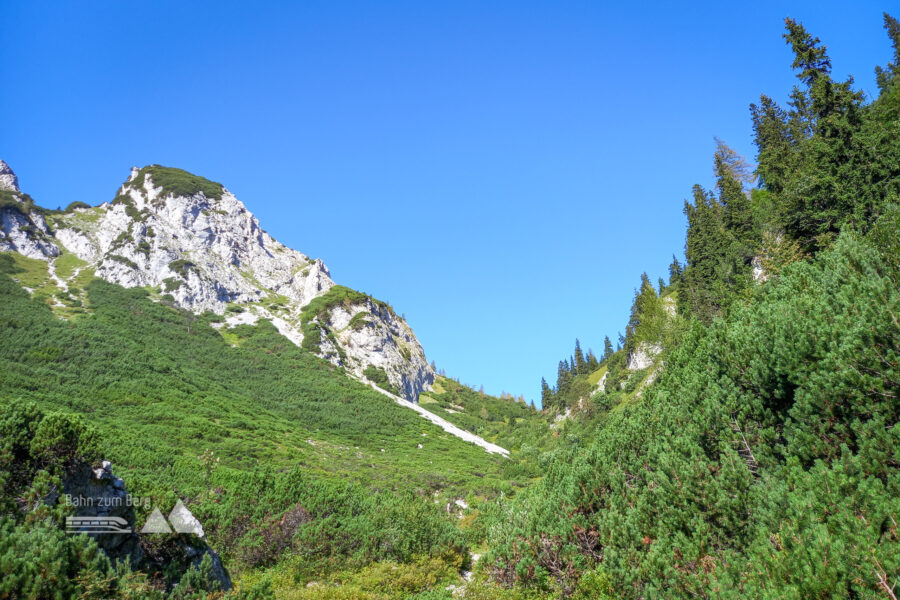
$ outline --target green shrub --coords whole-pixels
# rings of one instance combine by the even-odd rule
[[[390,382],[387,373],[383,368],[370,365],[364,370],[365,377],[374,383],[379,387],[396,395],[401,395],[398,391]]]
[[[142,191],[147,174],[151,177],[152,182],[155,187],[161,187],[163,191],[163,196],[171,195],[177,197],[190,197],[202,192],[208,199],[221,199],[224,189],[222,185],[180,169],[155,165],[150,165],[139,170],[138,174],[133,181],[125,184]]]
[[[136,270],[139,268],[138,265],[131,260],[126,257],[120,255],[114,254],[107,254],[106,258],[125,265],[130,268]]]
[[[178,259],[169,263],[168,268],[184,279],[187,280],[189,271],[196,268],[195,264],[185,259]]]

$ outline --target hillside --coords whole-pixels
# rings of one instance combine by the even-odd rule
[[[560,600],[897,598],[900,580],[900,21],[884,14],[894,60],[876,69],[879,94],[870,100],[848,80],[834,80],[826,47],[796,20],[784,20],[797,81],[784,108],[766,95],[750,106],[758,164],[754,165],[717,139],[711,190],[695,184],[686,202],[685,262],[673,257],[667,280],[641,275],[623,333],[598,356],[575,341],[573,353],[559,362],[555,384],[541,380],[541,411],[510,397],[493,397],[433,371],[410,328],[388,304],[333,282],[323,263],[276,243],[224,186],[185,172],[156,165],[135,170],[111,203],[48,212],[20,190],[14,172],[0,162],[0,573],[0,597],[231,600]],[[152,506],[174,506],[168,518],[189,526],[166,535],[145,531],[113,540],[64,526],[77,508],[64,495],[72,489],[90,489],[104,497],[125,497],[127,491],[150,502],[121,510],[124,522],[153,522]]]
[[[257,505],[269,516],[284,515],[297,500],[276,491],[283,485],[323,486],[321,501],[331,503],[350,494],[371,495],[377,503],[398,502],[409,511],[431,510],[431,498],[455,499],[472,494],[488,497],[512,490],[502,471],[507,460],[456,438],[367,386],[343,375],[341,369],[289,342],[268,322],[233,327],[225,338],[214,326],[223,318],[207,312],[199,316],[164,301],[152,302],[146,289],[127,289],[95,278],[80,291],[84,305],[71,321],[60,319],[40,297],[34,298],[16,282],[31,283],[44,262],[7,252],[0,255],[0,329],[3,370],[0,376],[0,404],[8,409],[12,400],[35,403],[39,409],[79,415],[98,432],[98,455],[113,461],[116,474],[125,480],[131,494],[165,505],[180,497],[203,522],[212,546],[221,552],[232,573],[278,560],[281,550],[261,557],[254,549],[266,518],[253,514]],[[277,494],[263,505],[240,499],[244,493],[262,493],[266,488]],[[349,548],[335,551],[335,566],[364,559]],[[228,524],[246,518],[255,525],[235,531]],[[352,526],[349,515],[329,517],[339,526]],[[415,535],[412,523],[405,524],[406,534]],[[148,515],[138,509],[139,523]],[[430,518],[443,522],[439,511]],[[430,541],[420,551],[429,554]],[[211,473],[208,459],[215,458]],[[305,509],[313,510],[310,498]]]
[[[561,361],[557,386],[542,385],[549,415],[567,416],[561,429],[584,442],[561,445],[542,460],[545,477],[509,503],[497,503],[486,517],[490,552],[481,562],[485,579],[535,597],[612,598],[895,598],[900,575],[900,454],[900,363],[899,162],[900,22],[884,16],[895,49],[894,62],[879,71],[880,96],[868,105],[849,81],[833,81],[826,49],[797,22],[787,19],[785,37],[794,52],[798,80],[787,110],[765,96],[751,108],[759,155],[756,171],[721,141],[714,156],[715,189],[696,187],[684,210],[688,219],[685,266],[674,260],[668,280],[655,289],[643,275],[619,349],[608,343],[597,368],[588,368],[578,346],[574,358]]]
[[[388,304],[342,286],[336,286],[323,262],[288,248],[269,237],[246,207],[221,185],[182,170],[154,165],[134,170],[113,199],[94,207],[75,202],[64,211],[49,211],[38,206],[18,188],[18,180],[5,162],[1,165],[10,178],[0,211],[3,223],[0,250],[13,250],[24,256],[48,261],[52,280],[64,295],[69,285],[55,273],[58,262],[62,273],[87,281],[92,275],[128,288],[141,287],[152,289],[176,305],[198,314],[208,311],[225,316],[223,328],[269,320],[286,338],[341,367],[356,378],[383,377],[401,395],[414,402],[435,376],[414,333]],[[74,290],[73,302],[79,301],[77,283]]]
[[[135,507],[135,523],[146,521],[151,505],[167,506],[181,498],[204,525],[210,547],[222,554],[225,566],[236,576],[277,565],[297,546],[289,538],[269,545],[271,520],[292,518],[299,501],[312,518],[305,529],[318,567],[304,566],[309,578],[385,560],[425,560],[449,582],[459,580],[466,541],[442,506],[467,497],[491,498],[523,486],[505,476],[508,452],[392,394],[414,395],[428,381],[430,369],[413,334],[388,304],[332,282],[323,264],[280,246],[259,230],[254,218],[221,187],[180,171],[155,167],[136,171],[115,202],[95,207],[75,205],[62,212],[43,209],[20,190],[14,173],[4,164],[0,274],[0,353],[5,366],[0,376],[0,421],[11,427],[29,413],[32,424],[60,418],[96,442],[89,454],[79,449],[57,453],[50,463],[38,455],[2,465],[15,470],[3,497],[14,503],[42,478],[40,466],[65,480],[81,461],[109,460],[131,495],[149,502]],[[160,555],[149,539],[141,538],[144,555],[153,557],[144,593],[157,594],[193,564],[172,547]],[[5,531],[3,539],[29,545],[54,529]],[[333,528],[363,531],[373,545],[337,542]],[[381,518],[389,518],[400,531],[391,534]],[[5,443],[15,443],[11,428],[0,436]],[[494,409],[514,403],[488,398]],[[33,451],[11,449],[15,458]],[[166,184],[152,187],[153,176]]]

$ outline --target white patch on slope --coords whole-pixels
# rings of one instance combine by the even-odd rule
[[[509,458],[509,451],[495,444],[491,443],[476,435],[464,430],[418,405],[397,396],[380,388],[373,383],[367,382],[369,386],[376,391],[392,399],[400,405],[413,410],[429,421],[436,425],[448,433],[468,442],[478,445],[484,449],[489,453],[499,454],[505,457]]]

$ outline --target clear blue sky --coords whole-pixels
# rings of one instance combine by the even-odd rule
[[[0,154],[18,172],[23,189],[44,206],[110,201],[132,165],[159,164],[180,167],[226,184],[279,241],[325,261],[337,282],[374,294],[405,313],[431,359],[464,382],[537,398],[541,375],[554,382],[557,362],[570,354],[575,338],[596,349],[623,329],[641,271],[656,281],[684,246],[683,202],[694,183],[710,185],[714,135],[753,158],[748,105],[764,92],[783,100],[793,84],[790,52],[781,38],[784,16],[794,16],[828,44],[837,77],[852,73],[861,88],[874,93],[873,68],[891,57],[880,13],[898,7],[870,2],[745,3],[700,2],[685,8],[672,3],[528,2],[187,2],[153,1],[27,2],[3,0],[0,42],[2,132]]]

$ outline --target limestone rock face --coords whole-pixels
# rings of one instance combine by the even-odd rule
[[[392,385],[408,400],[416,400],[421,392],[430,389],[434,381],[435,374],[425,357],[424,351],[409,325],[388,307],[367,298],[362,302],[350,306],[338,305],[329,311],[326,324],[337,342],[337,346],[328,337],[322,340],[323,355],[334,363],[345,367],[359,377],[363,376],[366,368],[372,366],[383,369]]]
[[[0,207],[0,251],[14,251],[30,258],[45,259],[59,255],[60,251],[57,245],[53,242],[44,218],[39,214],[28,210],[24,204],[20,207]]]
[[[115,201],[93,209],[76,209],[75,216],[64,220],[56,234],[63,244],[82,259],[96,264],[96,274],[106,280],[126,287],[157,286],[172,295],[176,304],[197,312],[210,311],[223,314],[228,303],[251,303],[283,295],[289,302],[302,306],[334,285],[325,265],[279,243],[262,230],[256,218],[230,193],[224,189],[220,198],[207,198],[202,191],[192,196],[173,196],[154,186],[149,173],[140,185],[131,180],[122,187]]]
[[[113,201],[91,208],[77,208],[52,216],[52,232],[39,213],[26,214],[13,208],[1,210],[0,250],[13,250],[30,257],[49,259],[67,250],[88,263],[98,277],[121,286],[156,288],[176,305],[197,313],[208,311],[229,315],[224,326],[267,319],[286,337],[299,346],[303,340],[301,317],[303,308],[335,286],[326,264],[280,244],[264,231],[252,213],[224,187],[180,171],[176,175],[199,185],[199,191],[154,181],[154,173],[162,180],[176,170],[155,167],[134,168]],[[369,300],[332,309],[324,324],[333,334],[319,344],[320,354],[360,379],[368,366],[383,368],[391,384],[410,401],[416,401],[420,392],[429,388],[435,376],[415,335],[405,321],[376,301]],[[347,327],[349,320],[364,310],[367,314],[365,327]],[[4,185],[17,186],[15,176],[4,162],[7,173]]]
[[[28,257],[44,259],[59,256],[59,249],[53,242],[44,217],[31,206],[31,202],[20,191],[17,177],[5,161],[0,160],[0,191],[12,192],[4,195],[0,204],[0,251],[16,251]]]
[[[662,346],[655,344],[641,343],[627,358],[626,368],[631,371],[641,370],[650,367],[653,363],[654,357],[662,351]]]
[[[18,180],[16,175],[5,161],[0,160],[0,190],[7,190],[16,192],[20,192],[18,185]]]

